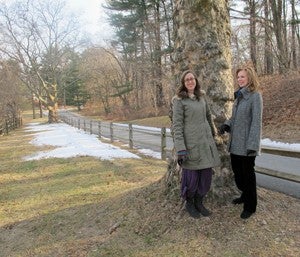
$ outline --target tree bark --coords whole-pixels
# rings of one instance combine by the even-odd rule
[[[161,36],[160,25],[161,27],[160,20],[160,9],[159,2],[158,0],[155,4],[155,11],[154,9],[155,15],[155,33],[154,54],[154,61],[155,77],[154,82],[155,80],[156,103],[157,107],[161,107],[166,104],[165,103],[162,82],[162,59],[161,40]]]
[[[250,13],[250,50],[251,60],[254,68],[257,70],[257,55],[256,51],[257,47],[256,34],[256,2],[255,0],[251,0],[249,1]]]
[[[264,10],[265,20],[264,24],[265,32],[265,46],[264,51],[265,49],[264,56],[264,73],[267,74],[271,74],[274,72],[273,59],[273,55],[271,41],[272,36],[271,35],[272,31],[271,33],[269,18],[269,0],[264,0]]]
[[[297,61],[296,41],[296,17],[295,12],[296,14],[295,4],[295,0],[290,0],[291,4],[292,14],[291,33],[291,46],[292,60],[292,64],[294,69],[297,69],[298,66]]]

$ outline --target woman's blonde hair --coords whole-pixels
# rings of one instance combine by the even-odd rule
[[[260,90],[259,89],[259,83],[258,76],[254,69],[251,67],[240,67],[242,68],[238,68],[236,72],[236,77],[237,77],[239,72],[241,71],[245,71],[247,73],[248,79],[248,87],[251,92]]]

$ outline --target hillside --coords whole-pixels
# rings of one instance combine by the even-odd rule
[[[292,143],[300,142],[300,92],[300,72],[296,72],[284,75],[277,75],[267,76],[260,78],[262,92],[264,105],[263,120],[263,137],[267,137],[273,140]]]

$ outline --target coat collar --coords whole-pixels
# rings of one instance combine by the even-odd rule
[[[250,97],[250,93],[251,93],[248,88],[249,87],[245,87],[241,89],[240,92],[242,94],[243,98],[248,99]]]
[[[196,96],[193,94],[189,94],[188,97],[193,100],[196,100]]]

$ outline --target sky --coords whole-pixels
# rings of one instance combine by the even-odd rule
[[[113,33],[114,35],[113,28],[109,25],[107,13],[107,10],[102,6],[106,4],[106,0],[65,0],[66,10],[74,15],[74,16],[79,18],[80,24],[82,31],[86,31],[89,38],[91,38],[91,42],[95,44],[106,44],[107,41],[113,38]],[[4,3],[11,4],[13,0],[0,0],[0,3]]]
[[[113,160],[119,158],[141,158],[141,157],[126,150],[100,141],[97,136],[70,126],[70,125],[63,123],[49,124],[31,123],[26,126],[26,130],[33,133],[33,138],[30,143],[37,146],[52,146],[55,148],[50,150],[39,151],[29,156],[24,157],[25,160],[36,160],[48,158],[69,158],[79,156],[89,156],[101,159],[102,160]],[[265,146],[276,147],[282,149],[290,149],[300,151],[300,144],[290,144],[279,142],[275,142],[268,139],[262,139],[262,145]],[[139,149],[138,151],[141,155],[146,155],[160,160],[161,154],[147,149]]]
[[[93,43],[98,43],[102,44],[113,37],[113,30],[109,23],[107,19],[106,9],[102,6],[106,4],[106,0],[66,0],[66,4],[70,12],[72,12],[80,17],[81,25],[84,30],[91,36]]]

